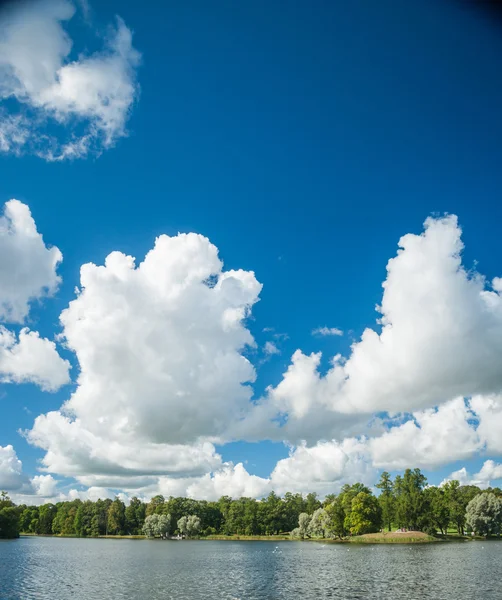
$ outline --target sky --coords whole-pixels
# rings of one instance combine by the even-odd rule
[[[360,481],[372,487],[384,469],[394,474],[420,467],[432,485],[453,478],[485,487],[502,483],[502,269],[500,248],[502,131],[502,24],[495,13],[473,9],[471,2],[438,1],[273,2],[188,1],[143,4],[127,1],[30,0],[0,4],[0,484],[18,502],[35,503],[81,498],[183,495],[212,500],[224,495],[262,497],[272,491],[337,493],[343,484]]]

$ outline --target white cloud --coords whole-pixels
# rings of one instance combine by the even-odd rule
[[[467,421],[474,416],[465,405],[463,398],[457,398],[442,405],[435,409],[428,409],[414,413],[413,418],[398,426],[392,427],[389,431],[378,437],[373,438],[368,441],[373,463],[376,467],[394,470],[403,469],[408,467],[433,468],[458,460],[468,459],[481,449],[482,445],[477,432]]]
[[[0,321],[22,323],[28,315],[31,303],[44,297],[54,295],[61,281],[56,271],[59,264],[62,260],[62,255],[58,248],[46,246],[42,237],[37,228],[28,206],[16,200],[11,200],[5,204],[4,214],[0,219]],[[22,328],[18,335],[0,325],[0,381],[14,383],[33,382],[45,390],[54,391],[69,381],[70,364],[60,357],[53,342],[39,336],[38,332]]]
[[[18,340],[14,334],[0,325],[0,382],[7,383],[33,383],[41,387],[45,391],[55,391],[70,381],[69,373],[70,363],[60,357],[56,349],[55,343],[40,337],[38,333],[24,328],[20,331]]]
[[[75,15],[75,7],[69,0],[39,0],[13,4],[0,15],[0,98],[18,101],[19,113],[10,116],[6,125],[0,126],[0,150],[18,152],[29,150],[50,160],[81,157],[92,151],[99,152],[114,145],[118,138],[126,135],[125,124],[137,95],[136,70],[141,55],[132,47],[132,33],[119,17],[102,51],[86,56],[80,55],[75,59],[71,58],[72,42],[63,25]],[[64,130],[63,140],[47,132],[46,125],[51,122]],[[84,16],[89,13],[87,3],[83,1]]]
[[[502,479],[502,464],[496,463],[492,460],[486,460],[479,472],[471,476],[465,467],[453,472],[446,478],[442,481],[440,485],[444,485],[447,481],[457,480],[462,485],[474,485],[482,489],[486,489],[492,485],[492,481],[497,481]]]
[[[484,462],[481,470],[474,477],[489,484],[493,480],[502,480],[502,464],[496,463],[492,460],[488,460]]]
[[[61,281],[56,272],[58,266],[62,259],[62,254],[57,247],[46,247],[42,235],[38,233],[36,225],[28,206],[16,200],[10,200],[5,204],[4,214],[0,219],[0,320],[19,323],[23,322],[29,311],[29,303],[42,297],[54,295]]]
[[[343,335],[343,331],[341,329],[337,328],[330,328],[326,326],[323,326],[312,330],[312,335],[317,336],[341,336]]]
[[[68,348],[74,351],[80,366],[77,389],[61,410],[38,417],[27,437],[34,444],[47,451],[43,463],[48,471],[72,476],[111,475],[145,476],[152,475],[200,476],[218,467],[222,463],[209,440],[225,434],[230,424],[241,419],[249,409],[255,370],[241,351],[255,343],[244,322],[261,289],[253,273],[242,271],[224,271],[216,249],[205,237],[193,234],[172,236],[161,236],[137,268],[132,258],[115,251],[107,257],[104,266],[84,265],[81,270],[81,290],[61,316],[64,337]]]
[[[267,341],[264,346],[264,353],[269,356],[275,355],[276,354],[280,354],[280,351],[276,345],[276,344],[270,341]]]
[[[502,453],[502,438],[501,434],[502,428],[502,395],[491,395],[489,396],[474,396],[470,401],[470,405],[472,409],[477,415],[479,422],[477,430],[480,437],[486,445],[486,452],[501,455]]]
[[[137,477],[142,478],[146,475],[173,475],[178,477],[199,476],[219,466],[222,461],[210,442],[201,442],[190,445],[153,443],[124,434],[117,439],[113,439],[113,431],[108,435],[99,436],[87,429],[80,419],[73,420],[56,411],[38,416],[32,429],[24,434],[30,443],[45,450],[46,454],[42,460],[42,469],[51,472],[85,481],[86,485],[99,485],[99,487],[110,487],[114,477],[131,478],[132,485]]]
[[[18,457],[12,445],[8,445],[4,447],[0,446],[0,491],[4,491],[8,492],[12,500],[17,503],[39,504],[55,498],[57,494],[57,488],[58,482],[50,475],[37,475],[30,479],[23,471],[22,461]]]
[[[407,412],[440,404],[456,397],[497,392],[502,389],[502,316],[501,279],[495,278],[489,286],[480,274],[466,271],[461,264],[462,243],[456,217],[449,216],[441,219],[426,219],[424,232],[420,235],[409,234],[400,238],[398,255],[389,261],[381,308],[381,333],[369,328],[365,330],[360,341],[353,345],[350,357],[346,360],[338,355],[332,359],[332,367],[325,376],[320,374],[321,353],[306,355],[299,350],[294,353],[292,362],[279,385],[270,389],[264,403],[276,408],[279,414],[292,415],[296,418],[308,417],[310,412],[328,410],[333,414],[325,420],[326,429],[331,429],[341,413],[371,415],[375,411]]]
[[[79,499],[83,501],[90,500],[94,502],[100,499],[114,499],[117,494],[116,494],[108,489],[95,486],[93,486],[83,490],[71,489],[66,493],[60,493],[58,497],[58,501],[71,501]],[[120,496],[125,497],[121,493]]]
[[[234,465],[228,462],[218,471],[212,474],[207,474],[189,485],[186,491],[186,495],[197,499],[216,500],[222,496],[227,495],[235,498],[244,497],[260,498],[267,494],[271,489],[269,480],[254,475],[250,475],[241,463]]]
[[[31,479],[31,483],[33,488],[36,495],[45,498],[55,498],[57,491],[58,481],[54,479],[51,475],[36,475]]]
[[[12,445],[8,445],[4,447],[0,446],[0,490],[12,491],[20,489],[24,482],[22,471],[22,463],[18,458],[16,453]]]
[[[344,483],[362,482],[370,486],[375,482],[376,470],[372,467],[367,446],[364,441],[353,438],[346,438],[342,442],[330,441],[321,441],[311,447],[303,444],[292,449],[289,457],[279,461],[271,475],[271,486],[281,494],[289,491],[306,493],[314,491],[323,496],[329,493],[337,493]]]

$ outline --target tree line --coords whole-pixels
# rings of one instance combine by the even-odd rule
[[[147,504],[134,496],[127,506],[120,498],[91,501],[76,500],[45,504],[40,506],[15,505],[4,492],[0,496],[0,537],[15,537],[22,533],[92,537],[108,535],[144,535],[148,537],[228,535],[270,535],[288,533],[297,538],[338,538],[399,528],[445,535],[451,527],[460,535],[472,531],[480,535],[499,535],[502,524],[502,491],[498,488],[483,490],[473,485],[460,485],[458,481],[451,481],[439,487],[428,486],[426,478],[419,469],[409,469],[393,478],[385,471],[376,485],[379,495],[374,495],[371,489],[360,483],[344,485],[338,495],[329,494],[321,502],[316,493],[302,494],[286,493],[282,498],[273,492],[263,499],[221,497],[218,501],[195,500],[191,498],[154,496]]]

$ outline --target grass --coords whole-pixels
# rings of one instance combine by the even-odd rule
[[[414,543],[430,543],[440,541],[439,539],[422,532],[416,531],[408,531],[410,532],[400,533],[395,532],[389,533],[380,533],[366,534],[349,538],[349,543],[376,543],[380,544],[383,543],[398,544],[403,543],[407,544]]]

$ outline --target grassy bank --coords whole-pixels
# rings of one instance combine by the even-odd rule
[[[283,534],[279,535],[229,535],[210,535],[199,539],[222,541],[290,541],[293,539],[287,534]]]
[[[357,536],[349,538],[349,543],[374,544],[382,544],[386,543],[393,544],[428,543],[436,542],[442,540],[419,531],[410,531],[403,533],[392,532],[390,533],[376,533]]]

